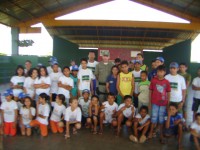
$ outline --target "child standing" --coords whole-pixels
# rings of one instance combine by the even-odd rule
[[[149,90],[150,89],[149,99],[150,97],[149,109],[151,109],[152,116],[151,121],[151,126],[149,135],[149,139],[153,137],[153,131],[157,123],[159,123],[160,131],[160,140],[162,144],[163,142],[163,132],[164,116],[166,112],[167,107],[170,99],[170,92],[171,90],[169,81],[164,78],[165,74],[166,74],[166,70],[165,66],[161,65],[157,67],[157,77],[152,79],[151,82]]]
[[[116,120],[116,115],[118,108],[117,102],[116,104],[115,101],[115,95],[113,93],[109,93],[107,97],[107,101],[103,102],[101,107],[100,110],[101,111],[100,114],[100,127],[99,134],[102,134],[103,132],[103,123],[108,123],[112,124],[114,119]]]
[[[4,94],[4,95],[6,99],[6,101],[2,103],[1,107],[2,115],[2,125],[4,128],[4,135],[16,136],[14,135],[16,135],[17,127],[16,129],[17,119],[17,114],[18,116],[17,107],[17,103],[13,100],[12,99],[13,95],[13,91],[10,89],[8,89]]]
[[[39,127],[40,131],[42,136],[44,137],[48,135],[48,131],[47,127],[48,123],[48,119],[50,112],[50,108],[47,102],[49,100],[49,96],[45,93],[41,93],[39,96],[39,100],[37,102],[37,108],[36,117],[37,115],[36,119],[30,122],[30,126],[33,127]]]
[[[21,134],[24,135],[30,136],[31,134],[31,126],[29,125],[36,113],[36,112],[35,108],[31,106],[31,103],[32,101],[30,97],[25,97],[24,102],[24,104],[22,108],[21,106],[20,113],[20,120]]]
[[[81,128],[81,119],[82,113],[81,115],[81,110],[78,106],[78,100],[74,98],[72,98],[70,102],[70,106],[66,109],[65,113],[66,129],[66,139],[69,138],[70,138],[70,125],[74,125],[73,130],[73,134],[77,134],[77,130]]]
[[[194,91],[193,104],[192,109],[194,113],[194,117],[195,116],[197,112],[200,105],[200,69],[199,67],[197,74],[198,76],[197,77],[193,79],[192,86],[192,88]]]
[[[150,81],[148,81],[148,73],[146,71],[142,71],[140,75],[141,79],[141,81],[138,86],[139,87],[138,90],[139,93],[138,98],[138,108],[140,109],[141,106],[147,106],[148,108],[149,104],[149,91]]]
[[[63,72],[63,76],[60,77],[58,81],[58,88],[59,86],[58,90],[58,94],[63,94],[65,96],[65,100],[66,106],[69,105],[70,92],[73,87],[74,87],[74,83],[72,79],[70,77],[70,70],[68,66],[65,66],[62,71]]]
[[[64,129],[63,131],[63,127],[60,127],[60,124],[59,124],[62,119],[61,116],[62,118],[62,116],[65,112],[66,107],[62,104],[65,102],[65,96],[63,94],[59,94],[56,96],[56,100],[55,102],[51,102],[52,108],[53,106],[53,111],[50,118],[50,124],[52,132],[55,133],[60,132],[58,133],[63,133]]]
[[[134,89],[134,78],[132,72],[129,72],[128,69],[128,62],[126,61],[122,61],[121,64],[121,71],[117,77],[117,89],[118,91],[117,102],[119,106],[122,102],[123,104],[123,99],[125,95],[133,95]]]
[[[71,72],[70,76],[73,80],[74,84],[74,86],[71,91],[71,93],[72,97],[73,97],[77,98],[78,96],[78,76],[77,78],[78,71],[79,69],[77,65],[76,65],[72,67],[72,74]]]
[[[113,66],[111,70],[112,74],[108,76],[106,83],[106,89],[107,93],[111,93],[110,92],[116,95],[114,96],[117,96],[118,92],[116,87],[117,83],[117,76],[119,72],[119,70],[117,66]]]
[[[134,131],[134,135],[130,135],[130,140],[137,143],[137,142],[144,143],[146,140],[146,135],[148,130],[150,126],[150,116],[148,114],[148,107],[146,106],[141,106],[138,114],[135,116],[134,121],[133,129]],[[139,134],[139,133],[141,133],[140,137]]]
[[[18,99],[18,97],[19,93],[23,92],[23,85],[25,80],[24,71],[24,67],[20,65],[16,68],[16,71],[15,76],[12,77],[10,81],[11,83],[11,87],[13,90],[14,100],[17,101]]]

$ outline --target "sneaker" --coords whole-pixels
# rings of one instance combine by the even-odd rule
[[[138,141],[138,140],[135,136],[131,135],[130,134],[129,138],[132,142],[137,143]]]

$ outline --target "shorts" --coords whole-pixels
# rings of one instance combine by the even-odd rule
[[[152,109],[151,114],[152,112],[151,117],[151,122],[155,124],[157,123],[162,124],[163,124],[165,120],[164,119],[166,112],[166,106],[159,106],[155,104],[152,104]]]
[[[28,124],[24,124],[24,127],[26,128],[30,128],[32,127]],[[20,127],[21,127],[21,126],[20,125]]]
[[[87,119],[91,117],[88,117],[82,116],[82,120],[81,121],[82,125],[85,125],[87,123]]]
[[[172,127],[171,127],[167,129],[165,127],[164,131],[164,135],[169,135],[167,136],[174,135],[178,135],[178,126],[177,125]]]
[[[194,98],[193,99],[192,111],[197,112],[200,105],[200,99]]]
[[[104,119],[103,123],[112,123],[113,120],[117,118],[113,118],[112,115],[106,115],[105,113],[105,121]]]
[[[123,125],[127,123],[126,122],[130,119],[126,117],[125,116],[122,122]]]

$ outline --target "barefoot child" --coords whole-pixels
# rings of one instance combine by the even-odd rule
[[[72,98],[70,101],[70,106],[66,109],[65,113],[66,129],[66,136],[65,134],[66,139],[69,138],[70,138],[70,125],[71,125],[75,126],[73,128],[73,134],[77,134],[77,130],[81,128],[81,117],[82,115],[81,110],[78,106],[78,100],[76,98]]]
[[[21,134],[24,135],[30,136],[31,134],[31,126],[29,125],[36,113],[36,112],[35,108],[31,106],[31,103],[32,101],[30,97],[25,97],[24,100],[24,105],[21,107],[20,112],[20,120]]]
[[[130,135],[130,140],[137,143],[137,142],[142,143],[144,143],[146,140],[146,135],[148,130],[150,126],[150,116],[148,114],[148,107],[146,106],[141,106],[138,114],[135,116],[134,121],[133,129],[134,131],[134,135]]]
[[[103,103],[100,109],[101,113],[100,111],[100,127],[99,134],[102,134],[103,132],[103,123],[108,123],[112,124],[114,119],[116,120],[116,115],[118,107],[117,103],[115,103],[115,95],[113,93],[109,93],[107,97],[107,101],[103,102]]]
[[[53,111],[50,118],[50,123],[51,131],[54,133],[58,133],[56,132],[63,133],[64,129],[62,128],[64,127],[59,125],[63,123],[60,123],[63,118],[62,116],[65,112],[66,108],[64,105],[65,100],[65,96],[63,94],[59,94],[56,96],[56,100],[55,102],[51,102],[52,108],[53,106]]]

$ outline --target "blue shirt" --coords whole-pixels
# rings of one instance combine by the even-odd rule
[[[106,81],[108,84],[109,82],[109,88],[110,92],[116,95],[118,94],[117,87],[116,89],[117,79],[116,77],[115,79],[113,75],[109,75]]]
[[[175,121],[183,119],[182,118],[182,116],[181,115],[177,113],[176,115],[170,117],[170,128],[175,126],[174,123]],[[166,113],[165,119],[167,122],[168,115]]]
[[[151,79],[155,77],[157,74],[157,69],[155,69],[151,71],[148,75],[148,80],[151,81]]]

